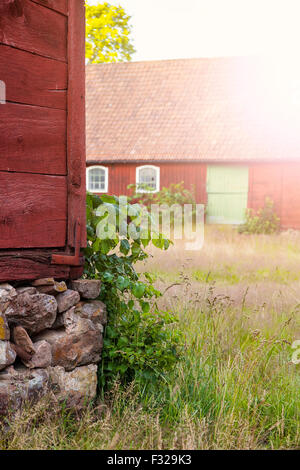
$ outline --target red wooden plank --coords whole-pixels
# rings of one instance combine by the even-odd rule
[[[282,195],[281,226],[288,228],[300,229],[300,193],[299,189],[300,171],[300,163],[281,164],[282,184]]]
[[[86,163],[85,154],[85,15],[84,0],[71,1],[69,5],[68,48],[69,77],[68,100],[68,210],[68,243],[71,247],[75,245],[75,228],[76,220],[79,219],[81,223],[81,246],[86,247],[86,236],[85,219],[86,215],[85,198],[86,191],[85,184],[85,167]]]
[[[29,174],[0,172],[0,249],[15,248],[59,247],[64,246],[66,241],[67,191],[66,178],[57,176],[35,175]]]
[[[1,4],[0,19],[0,43],[1,43],[44,56],[63,61],[67,61],[67,18],[59,13],[44,7],[29,0],[15,0],[11,2],[6,1]]]
[[[21,171],[33,173],[39,173],[61,175],[66,175],[66,111],[8,103],[0,106],[0,170],[9,171]]]
[[[6,100],[14,102],[62,109],[66,109],[67,87],[67,63],[45,58],[4,45],[0,45],[0,78],[6,85]]]
[[[58,280],[77,279],[81,277],[83,273],[83,267],[71,267],[51,264],[52,252],[47,251],[43,252],[37,250],[33,251],[26,250],[22,250],[18,252],[13,251],[5,252],[0,252],[0,283],[10,281],[21,280],[21,281],[38,279],[46,277],[52,277]]]
[[[51,265],[51,260],[52,252],[31,251],[23,250],[18,252],[0,252],[0,282],[19,280],[32,280],[45,277],[53,277],[57,279],[68,279],[70,274],[70,270],[68,266],[59,266]]]
[[[52,9],[61,13],[65,15],[67,15],[68,11],[68,0],[31,0],[32,2],[40,4],[48,8]]]

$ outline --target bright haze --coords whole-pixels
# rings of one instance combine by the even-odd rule
[[[299,24],[300,12],[300,0],[111,0],[107,3],[123,6],[128,14],[132,17],[131,23],[133,28],[132,35],[137,52],[132,60],[155,60],[164,59],[250,55],[263,53],[274,54],[289,54],[295,57],[299,56],[300,32]],[[89,0],[90,4],[102,3],[97,0]]]
[[[256,67],[250,58],[253,80],[244,67],[237,71],[239,76],[239,80],[232,80],[232,90],[243,109],[243,117],[250,121],[259,121],[261,131],[267,138],[275,141],[279,138],[293,148],[300,148],[300,29],[299,25],[300,11],[300,0],[118,0],[112,0],[108,3],[123,6],[132,19],[132,38],[137,52],[133,57],[133,61],[160,60],[190,58],[246,56],[261,56]],[[102,3],[96,0],[89,0],[90,4]]]

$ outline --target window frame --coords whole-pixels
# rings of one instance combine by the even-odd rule
[[[159,166],[151,165],[144,165],[140,166],[137,166],[136,169],[136,188],[137,193],[156,193],[160,191],[160,168]],[[153,169],[156,171],[156,187],[154,191],[143,189],[138,189],[138,185],[143,183],[140,183],[139,180],[139,174],[140,170],[145,169],[150,169],[148,168]]]
[[[87,191],[94,194],[98,194],[107,193],[108,191],[108,167],[107,167],[100,165],[91,165],[93,166],[88,166],[86,169],[86,181]],[[89,181],[89,172],[94,169],[100,169],[104,170],[105,180],[105,186],[104,190],[93,190],[89,189],[88,185]]]

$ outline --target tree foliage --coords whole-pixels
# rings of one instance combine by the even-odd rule
[[[131,28],[129,22],[131,17],[127,15],[124,9],[120,6],[114,6],[106,2],[94,6],[86,4],[86,56],[89,63],[122,62],[131,60],[131,56],[136,52],[130,40]]]

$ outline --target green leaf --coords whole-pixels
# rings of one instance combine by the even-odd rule
[[[145,302],[143,301],[139,304],[141,304],[141,306],[143,313],[149,313],[150,309],[150,305],[149,302]]]
[[[142,298],[145,292],[145,285],[141,283],[137,284],[135,284],[132,289],[132,292],[135,297],[139,299]]]
[[[122,276],[118,276],[116,283],[117,288],[122,291],[129,287],[129,280],[126,278]]]
[[[129,253],[130,249],[130,244],[128,240],[127,239],[123,239],[120,244],[120,251],[122,254],[127,255]]]
[[[170,241],[166,239],[164,239],[164,250],[167,250],[168,249],[170,245]]]
[[[97,252],[101,250],[100,249],[101,240],[97,238],[93,244],[92,246],[93,250]]]
[[[127,372],[128,366],[129,365],[123,364],[119,366],[118,367],[118,371],[122,373],[120,374],[125,374],[126,370]]]
[[[103,273],[102,278],[104,282],[108,282],[109,283],[113,281],[114,277],[112,273],[108,272],[104,272],[104,275]]]
[[[116,205],[114,204],[118,203],[118,198],[115,196],[105,195],[101,195],[101,199],[103,203],[106,203]]]
[[[129,341],[128,338],[123,336],[124,337],[120,337],[117,344],[118,344],[118,347],[123,347],[127,345]]]
[[[109,239],[105,240],[101,240],[100,247],[101,253],[104,254],[108,254],[111,249],[112,249],[112,245],[111,240],[107,240]]]
[[[157,248],[162,249],[164,248],[164,241],[161,237],[157,239],[153,239],[152,241],[153,245]]]
[[[134,242],[131,247],[132,254],[136,256],[140,255],[141,249],[140,245],[136,242]]]

